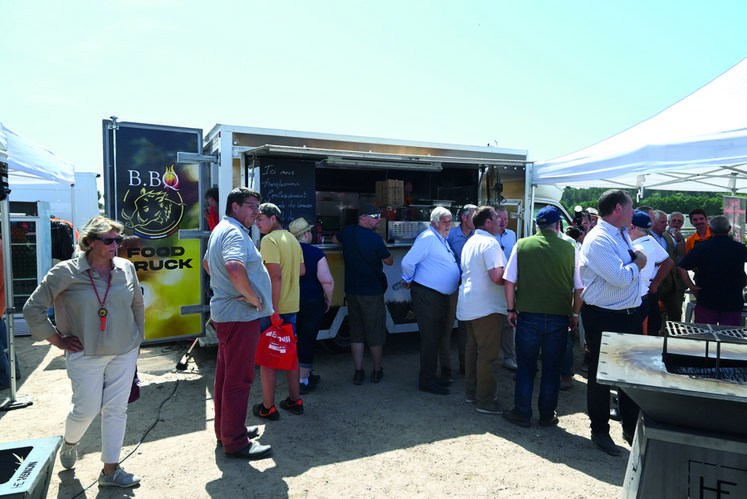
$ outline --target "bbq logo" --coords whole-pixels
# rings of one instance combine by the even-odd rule
[[[184,215],[185,205],[178,189],[179,185],[179,178],[172,163],[163,173],[152,171],[147,171],[147,178],[143,178],[139,170],[128,170],[129,180],[129,187],[123,198],[123,207],[120,213],[126,227],[138,236],[150,239],[159,239],[169,236],[177,230]]]

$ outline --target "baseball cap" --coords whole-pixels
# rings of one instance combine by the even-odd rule
[[[650,229],[652,224],[650,216],[646,213],[640,210],[636,210],[633,215],[632,224],[637,227],[645,229]]]
[[[536,218],[537,225],[546,225],[554,223],[560,220],[560,212],[556,207],[552,206],[546,206],[539,211]]]
[[[359,208],[359,216],[370,215],[379,215],[381,214],[381,210],[377,207],[371,204],[367,204],[362,206]]]

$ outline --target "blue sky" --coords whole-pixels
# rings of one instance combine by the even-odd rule
[[[0,0],[0,122],[87,171],[102,171],[101,120],[115,114],[120,120],[202,128],[205,133],[216,123],[475,145],[492,145],[528,150],[532,160],[546,160],[586,147],[646,119],[701,87],[747,56],[746,3],[742,1],[499,1],[320,1],[314,2],[131,0],[109,2],[72,0],[68,2]]]

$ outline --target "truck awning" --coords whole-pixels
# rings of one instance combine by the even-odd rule
[[[320,167],[331,168],[372,168],[415,169],[423,171],[441,171],[445,163],[452,167],[501,166],[523,167],[528,161],[501,158],[473,157],[439,156],[383,153],[291,146],[268,144],[258,147],[248,148],[242,152],[247,155],[254,156],[263,156],[267,155],[295,157],[311,159],[318,161]]]

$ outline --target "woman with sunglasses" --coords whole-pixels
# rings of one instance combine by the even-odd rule
[[[81,231],[78,250],[71,260],[61,262],[52,268],[24,305],[23,314],[35,339],[46,341],[65,351],[68,376],[72,384],[72,407],[65,422],[64,443],[60,452],[60,462],[65,469],[73,468],[77,458],[77,445],[95,416],[100,412],[102,416],[101,432],[103,469],[98,479],[99,486],[131,487],[139,483],[140,478],[123,470],[118,464],[125,430],[127,406],[135,370],[139,347],[144,338],[144,308],[143,297],[134,266],[129,260],[117,257],[123,225],[106,217],[98,216],[91,219]],[[53,303],[55,307],[56,326],[48,319],[46,311]]]

